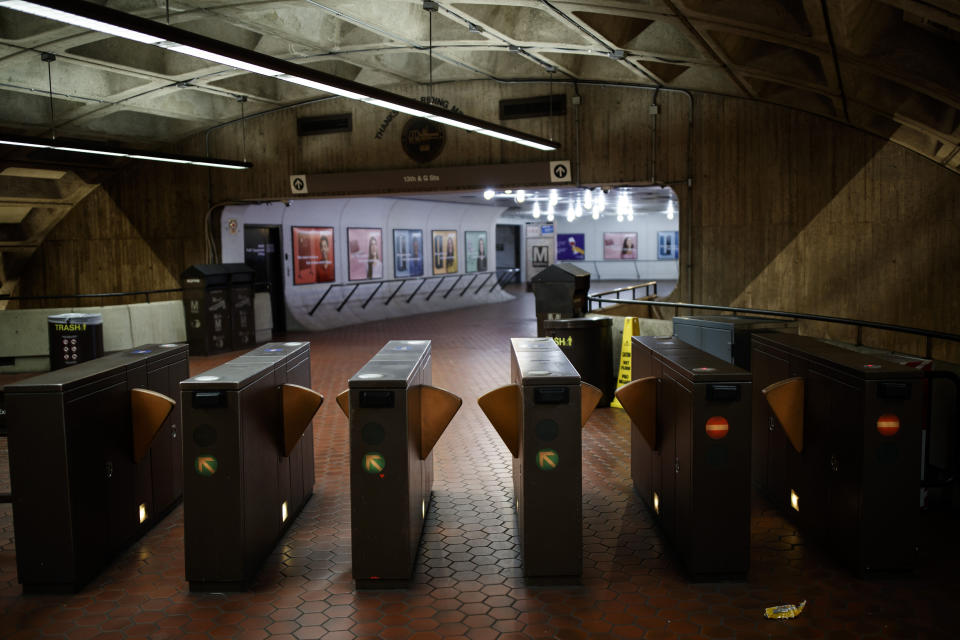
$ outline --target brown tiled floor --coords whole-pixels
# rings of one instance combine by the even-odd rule
[[[953,546],[960,537],[956,514],[924,513],[921,522],[921,568],[912,575],[861,581],[816,549],[805,546],[802,535],[758,497],[753,505],[751,570],[746,582],[692,583],[685,578],[629,482],[628,421],[614,409],[596,410],[584,433],[584,576],[580,586],[527,587],[522,579],[513,518],[509,454],[478,409],[476,397],[508,381],[508,337],[534,334],[532,297],[523,294],[515,302],[345,328],[312,335],[313,386],[329,399],[315,421],[318,483],[313,498],[265,564],[254,587],[248,593],[190,594],[183,575],[182,509],[178,508],[78,594],[65,596],[23,596],[17,583],[11,507],[0,504],[0,638],[327,638],[613,638],[960,638],[960,562]],[[347,422],[332,400],[353,373],[389,338],[432,338],[434,383],[460,395],[465,403],[435,450],[436,480],[413,585],[405,590],[355,592],[350,574],[349,491],[347,468]],[[766,621],[760,614],[764,606],[808,599],[807,609],[793,621]],[[192,358],[191,373],[203,371],[227,357]],[[0,448],[0,491],[7,485],[5,449]]]

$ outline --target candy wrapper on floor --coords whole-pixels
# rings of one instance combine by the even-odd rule
[[[788,619],[797,617],[804,608],[806,604],[806,599],[798,605],[788,604],[769,607],[764,610],[764,617],[771,619]]]

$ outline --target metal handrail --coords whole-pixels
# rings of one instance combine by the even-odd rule
[[[657,291],[658,281],[649,281],[647,282],[641,283],[594,294],[594,297],[599,297],[616,294],[616,299],[620,301],[620,293],[626,291],[631,291],[632,295],[631,299],[636,300],[636,290],[642,287],[645,288],[645,297],[650,297],[650,288],[652,285],[653,291],[653,296],[657,296]]]
[[[0,301],[25,300],[42,300],[71,298],[80,299],[85,298],[134,296],[139,295],[144,295],[149,303],[149,296],[153,294],[182,292],[184,288],[176,288],[174,289],[160,289],[126,292],[99,293],[83,294],[79,293],[58,295],[24,296],[11,296],[7,294],[0,294]]]
[[[333,283],[328,286],[307,315],[313,315],[334,289],[351,288],[340,302],[336,309],[339,313],[362,285],[376,285],[373,290],[362,303],[361,308],[366,308],[383,286],[396,283],[400,283],[387,297],[383,304],[388,305],[392,302],[402,288],[409,282],[419,279],[419,284],[406,299],[407,304],[411,302],[427,281],[437,280],[436,284],[426,296],[426,300],[430,300],[446,279],[457,278],[452,286],[443,294],[442,298],[447,298],[459,285],[462,279],[469,275],[473,275],[460,294],[460,298],[470,289],[478,277],[485,276],[478,287],[474,290],[474,295],[479,294],[491,277],[495,277],[494,283],[489,287],[488,291],[492,291],[509,276],[520,271],[519,267],[468,274],[461,273],[432,275],[346,283]]]
[[[620,300],[618,304],[632,304],[652,306],[661,306],[685,309],[697,309],[788,318],[796,320],[805,320],[857,326],[857,345],[862,345],[862,332],[863,328],[891,331],[921,336],[926,338],[926,358],[932,357],[932,339],[940,339],[960,342],[960,335],[906,326],[830,316],[792,312],[736,307],[660,301],[630,300]],[[596,302],[600,310],[604,302],[610,303],[610,300],[605,300],[597,296],[587,296],[588,303]]]

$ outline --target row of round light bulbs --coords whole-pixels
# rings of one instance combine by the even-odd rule
[[[592,219],[597,220],[606,208],[606,193],[598,187],[592,190],[588,188],[583,189],[582,194],[568,200],[568,206],[566,216],[567,222],[572,222],[583,215],[585,209],[591,211]],[[620,191],[617,203],[617,221],[622,223],[624,219],[632,222],[634,218],[633,208],[626,191]],[[549,189],[548,204],[545,212],[547,221],[554,222],[556,206],[559,202],[559,195],[557,189]],[[521,189],[514,192],[508,189],[503,193],[513,196],[517,204],[523,204],[526,200],[526,191]],[[532,210],[533,218],[538,219],[543,213],[538,202],[535,199]],[[674,206],[671,199],[668,203],[667,219],[672,220],[674,216]],[[483,195],[484,199],[491,200],[497,195],[493,189],[487,189]]]

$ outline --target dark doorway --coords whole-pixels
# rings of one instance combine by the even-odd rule
[[[507,269],[513,269],[520,266],[520,225],[496,225],[496,262],[498,275]],[[503,284],[520,282],[520,273],[517,272],[511,276],[504,279]]]
[[[244,225],[244,249],[245,263],[255,270],[254,289],[259,292],[266,291],[270,293],[274,335],[283,335],[286,331],[286,322],[284,290],[281,232],[280,226],[256,226]]]

